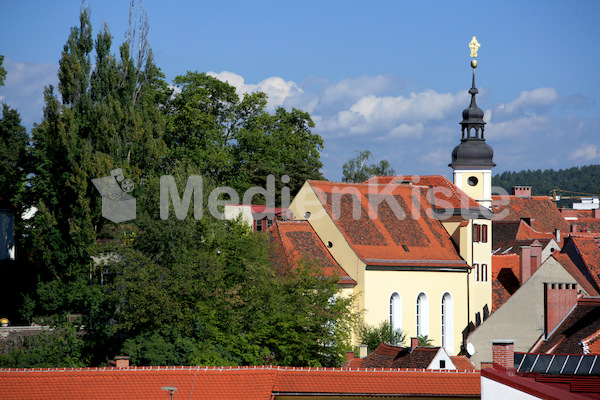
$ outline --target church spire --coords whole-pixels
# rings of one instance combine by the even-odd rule
[[[477,52],[480,46],[475,37],[469,44],[472,59],[471,66],[473,70],[472,85],[469,91],[471,98],[470,105],[462,113],[463,119],[460,123],[462,130],[462,137],[460,143],[454,149],[452,153],[452,161],[449,165],[453,170],[454,182],[457,186],[485,207],[491,207],[491,169],[496,165],[493,161],[493,150],[485,141],[484,132],[485,128],[484,113],[477,105],[476,98],[478,91],[475,84],[475,70],[477,66]]]
[[[463,119],[460,123],[462,128],[462,134],[461,143],[453,150],[451,167],[469,165],[473,166],[490,167],[496,166],[493,162],[493,150],[485,142],[484,130],[485,132],[484,112],[477,105],[476,100],[476,96],[479,92],[475,84],[475,70],[477,67],[477,52],[480,46],[475,37],[469,44],[472,59],[471,66],[473,70],[472,85],[469,91],[471,95],[470,106],[463,111]]]

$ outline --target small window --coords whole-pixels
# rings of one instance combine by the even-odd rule
[[[472,227],[472,240],[474,243],[478,243],[480,241],[481,231],[481,225],[477,224],[474,223]]]
[[[474,176],[472,176],[468,178],[468,184],[471,186],[476,186],[478,183],[478,178]]]
[[[481,242],[483,243],[487,243],[488,239],[488,237],[487,224],[482,224],[481,227]]]
[[[410,251],[408,247],[407,246],[403,244],[402,246],[405,251],[408,252]]]
[[[328,248],[332,248],[333,247],[333,243],[330,241],[328,241],[327,246]]]
[[[446,367],[446,361],[444,360],[439,360],[439,365],[440,369],[445,369]]]
[[[483,282],[487,282],[487,264],[482,264],[481,267],[481,279]]]
[[[480,279],[479,272],[480,274],[479,268],[479,264],[474,262],[473,267],[475,275],[475,280],[477,283]]]
[[[306,211],[304,216],[305,218],[306,219],[310,218],[311,214],[309,211]]]

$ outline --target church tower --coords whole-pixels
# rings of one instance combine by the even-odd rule
[[[489,208],[491,207],[491,168],[496,165],[493,161],[493,150],[485,141],[484,133],[485,129],[485,123],[483,119],[484,113],[476,104],[476,95],[479,91],[475,86],[475,70],[477,66],[477,51],[480,46],[474,36],[469,45],[472,59],[471,66],[473,70],[472,86],[470,90],[471,100],[469,107],[463,111],[462,130],[462,138],[460,144],[455,147],[452,153],[452,162],[448,165],[454,170],[453,175],[454,184],[483,206]]]

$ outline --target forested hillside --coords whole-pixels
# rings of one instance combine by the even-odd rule
[[[532,195],[548,195],[553,189],[557,189],[569,192],[598,195],[600,187],[600,165],[590,165],[581,167],[574,167],[567,169],[561,169],[557,171],[552,169],[546,170],[525,170],[518,172],[507,171],[500,174],[495,175],[492,180],[493,186],[501,187],[511,193],[512,187],[520,185],[532,186]]]

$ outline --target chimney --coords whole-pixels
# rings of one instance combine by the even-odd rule
[[[130,357],[128,356],[116,356],[115,359],[116,364],[116,368],[128,368],[129,366],[129,361]]]
[[[354,351],[347,351],[346,354],[346,360],[347,362],[351,361],[355,358],[355,354]]]
[[[417,337],[411,337],[411,349],[418,347],[419,343],[419,338]]]
[[[531,197],[531,186],[514,186],[513,189],[513,195],[516,197]]]
[[[578,225],[576,224],[571,224],[571,233],[577,233],[578,231]]]
[[[501,366],[507,369],[514,369],[514,340],[501,340],[497,339],[492,341],[493,363]]]
[[[531,268],[531,272],[530,276],[534,274],[540,266],[542,261],[542,245],[536,240],[531,246],[531,262],[530,264]]]
[[[592,210],[592,217],[595,219],[600,219],[600,208],[597,208]]]
[[[520,273],[521,281],[521,286],[530,278],[531,274],[531,256],[532,250],[530,246],[522,246],[521,249],[520,259],[521,263],[521,269]]]
[[[577,285],[573,283],[544,283],[544,327],[546,339],[550,334],[571,311],[576,304],[577,303],[578,293]]]
[[[555,239],[557,243],[561,243],[561,233],[560,229],[555,229]]]
[[[359,345],[359,358],[364,359],[362,358],[366,358],[368,353],[368,349],[367,345]]]

